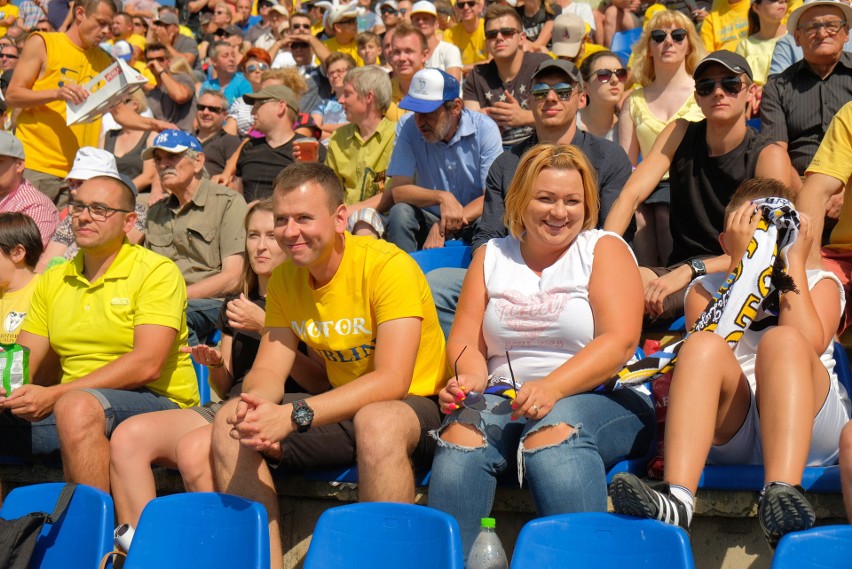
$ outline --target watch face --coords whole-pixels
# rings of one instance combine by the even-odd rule
[[[297,426],[307,428],[311,426],[314,414],[312,410],[303,402],[294,403],[294,409],[292,415],[292,419]]]

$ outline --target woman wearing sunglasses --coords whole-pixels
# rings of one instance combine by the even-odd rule
[[[640,156],[647,156],[660,133],[671,122],[679,118],[694,121],[702,120],[703,115],[693,96],[694,84],[692,73],[703,56],[703,48],[692,21],[681,12],[665,10],[656,13],[650,20],[634,50],[634,79],[641,86],[634,90],[621,110],[619,124],[619,142],[635,167],[639,162]],[[673,246],[669,232],[669,186],[667,173],[656,190],[636,211],[637,228],[633,244],[640,266],[663,266]]]
[[[746,58],[752,68],[755,83],[760,86],[766,83],[774,49],[777,41],[787,33],[787,28],[783,21],[786,15],[788,4],[787,0],[752,0],[748,16],[748,37],[740,40],[736,47],[735,51]]]
[[[252,88],[252,92],[260,91],[262,74],[270,68],[272,60],[271,56],[266,50],[254,47],[248,50],[243,57],[238,66],[239,69],[250,83]],[[243,137],[249,132],[253,123],[252,113],[252,106],[245,102],[239,96],[231,105],[228,111],[229,117],[228,123],[225,128],[229,133]],[[235,128],[231,119],[237,123]]]
[[[455,374],[439,394],[441,408],[448,416],[439,432],[429,491],[429,505],[455,516],[460,526],[464,553],[468,552],[478,532],[480,519],[491,512],[498,475],[517,473],[519,483],[528,482],[537,513],[542,516],[585,511],[606,511],[606,469],[624,458],[645,453],[654,431],[654,409],[645,387],[595,392],[632,357],[641,330],[642,288],[638,268],[626,243],[617,235],[595,229],[599,207],[596,173],[580,150],[571,145],[538,144],[525,154],[507,191],[505,220],[511,235],[491,240],[477,251],[466,275],[447,348],[449,361],[455,361]]]
[[[586,106],[579,111],[577,118],[577,127],[594,135],[618,143],[618,116],[625,91],[628,74],[627,69],[623,67],[619,58],[612,52],[607,50],[594,53],[584,59],[580,67],[586,99]]]

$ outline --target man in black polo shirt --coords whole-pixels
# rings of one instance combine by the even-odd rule
[[[244,195],[247,202],[272,196],[272,183],[280,171],[295,161],[293,157],[293,140],[298,137],[292,127],[299,113],[299,97],[288,87],[281,85],[269,85],[258,92],[242,96],[245,102],[253,105],[254,128],[265,135],[261,138],[250,138],[242,148],[237,162],[236,173],[232,186]],[[319,162],[325,162],[326,151],[324,145],[319,145]]]
[[[241,142],[239,138],[224,131],[223,127],[228,114],[228,108],[226,99],[220,91],[210,90],[203,90],[199,96],[197,106],[197,112],[195,117],[198,128],[195,134],[202,146],[205,157],[205,168],[211,177],[222,173],[228,160],[239,149]]]
[[[474,249],[492,238],[507,236],[508,231],[503,222],[507,190],[523,154],[539,142],[571,144],[581,149],[596,170],[600,200],[599,224],[603,224],[612,206],[631,174],[631,165],[624,151],[616,144],[578,129],[576,123],[577,112],[583,107],[581,75],[575,65],[569,61],[549,59],[539,64],[532,76],[528,101],[534,120],[534,133],[497,157],[489,171],[486,184],[483,212],[472,241]],[[465,272],[463,269],[438,269],[427,274],[444,334],[449,334]]]
[[[668,267],[640,267],[645,289],[645,307],[646,323],[661,324],[669,323],[683,314],[684,290],[694,277],[707,273],[726,271],[731,260],[722,249],[717,237],[723,229],[725,208],[731,196],[744,180],[755,177],[775,178],[788,185],[792,172],[789,158],[781,147],[746,125],[746,110],[756,91],[750,66],[743,57],[730,51],[720,50],[705,57],[694,70],[695,98],[707,118],[696,123],[677,118],[663,130],[651,150],[634,172],[613,206],[603,228],[620,234],[625,232],[637,208],[654,190],[666,171],[670,173],[671,191],[670,231],[674,240]]]
[[[803,59],[769,80],[764,87],[760,108],[763,125],[762,133],[785,148],[797,173],[804,175],[832,119],[844,104],[852,98],[852,54],[842,51],[849,36],[849,22],[852,18],[852,8],[843,2],[832,0],[814,0],[803,4],[790,15],[787,24],[788,30],[803,51]]]

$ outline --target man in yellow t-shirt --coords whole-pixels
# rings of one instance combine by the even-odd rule
[[[265,330],[253,369],[246,378],[242,397],[225,405],[214,420],[213,451],[217,487],[236,489],[230,482],[239,481],[240,493],[266,505],[269,516],[272,560],[282,560],[277,498],[267,461],[292,468],[350,465],[357,460],[361,501],[413,502],[414,496],[413,462],[417,466],[430,465],[434,443],[427,431],[440,426],[441,418],[434,396],[448,378],[444,341],[428,284],[412,258],[388,242],[345,232],[348,216],[339,179],[329,167],[314,163],[297,163],[284,170],[276,180],[274,190],[275,237],[290,260],[274,270],[268,286]],[[301,340],[325,362],[328,382],[303,386],[316,396],[289,395],[284,401],[284,383]]]
[[[463,65],[463,72],[466,76],[473,68],[474,64],[487,60],[489,55],[486,49],[484,22],[480,17],[483,8],[481,0],[458,0],[455,4],[456,17],[459,23],[444,32],[443,41],[456,45],[461,52]]]
[[[31,382],[7,394],[0,388],[0,454],[27,457],[61,454],[66,479],[109,491],[109,436],[120,422],[140,412],[175,409],[199,404],[196,378],[188,355],[179,351],[186,342],[186,287],[178,267],[168,259],[128,242],[126,236],[136,222],[135,193],[128,183],[112,176],[98,176],[83,183],[69,207],[74,235],[80,251],[74,260],[48,270],[39,279],[17,342],[30,349]]]
[[[8,107],[21,109],[18,119],[16,134],[23,144],[26,156],[25,178],[61,207],[67,200],[65,193],[60,193],[64,177],[70,169],[77,151],[82,146],[98,146],[101,124],[99,119],[86,124],[66,125],[66,103],[82,103],[89,94],[82,86],[112,63],[110,56],[98,46],[108,37],[116,8],[113,0],[81,0],[74,5],[71,28],[65,33],[46,33],[38,32],[31,34],[25,45],[6,94]],[[114,118],[125,127],[147,130],[162,128],[162,122],[140,116],[125,105],[119,105],[112,109]]]

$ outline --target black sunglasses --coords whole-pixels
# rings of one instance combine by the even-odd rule
[[[570,99],[575,88],[572,84],[561,82],[551,86],[546,83],[540,83],[533,85],[530,94],[538,101],[544,100],[549,94],[552,89],[554,91],[559,99],[565,101]]]
[[[614,74],[618,81],[625,81],[629,72],[624,68],[609,70],[611,69],[599,69],[594,72],[599,81],[603,83],[609,82]]]
[[[464,1],[460,2],[457,2],[455,6],[460,9],[469,8],[473,8],[471,7],[475,6],[476,2],[472,1]]]
[[[224,109],[222,107],[206,105],[201,104],[197,104],[197,111],[209,111],[217,114],[223,112]]]
[[[311,29],[311,25],[308,23],[291,23],[290,27],[291,31],[300,29],[309,30]]]
[[[695,82],[695,91],[699,96],[704,97],[711,95],[715,90],[717,85],[721,85],[722,89],[727,93],[731,95],[736,95],[742,91],[745,86],[745,82],[738,77],[733,77],[730,76],[719,79],[709,78],[699,80]]]
[[[381,13],[386,15],[391,14],[389,15],[393,15],[397,14],[397,10],[391,7],[385,7],[381,9]]]
[[[652,30],[649,37],[656,43],[662,43],[665,41],[666,37],[670,35],[673,42],[680,43],[687,37],[687,29],[679,28],[669,32],[660,29]]]
[[[497,39],[500,35],[504,38],[508,39],[513,37],[520,32],[519,30],[512,28],[499,28],[501,29],[491,30],[485,31],[485,38],[489,40]]]

